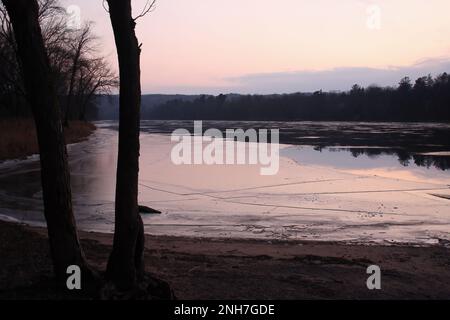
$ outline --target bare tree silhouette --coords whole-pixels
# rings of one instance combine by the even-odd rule
[[[144,246],[144,233],[142,220],[139,213],[138,204],[139,139],[140,121],[141,88],[140,79],[140,55],[141,49],[135,34],[136,19],[141,17],[150,12],[155,2],[148,2],[140,15],[133,19],[132,14],[131,0],[107,0],[109,13],[113,29],[118,57],[120,82],[120,113],[118,158],[116,188],[115,211],[115,228],[113,250],[109,259],[107,269],[107,277],[115,283],[119,288],[126,289],[133,288],[138,280],[144,276],[144,265],[143,252]]]
[[[45,216],[47,223],[50,246],[55,272],[58,279],[65,282],[66,270],[69,265],[78,265],[85,271],[84,275],[92,274],[90,269],[86,262],[79,240],[75,221],[73,216],[70,179],[67,156],[67,152],[64,140],[60,109],[58,105],[55,86],[51,74],[49,63],[39,22],[39,8],[37,0],[2,0],[8,13],[13,27],[15,40],[17,44],[17,53],[24,79],[26,94],[32,109],[36,127],[40,152],[41,172]]]

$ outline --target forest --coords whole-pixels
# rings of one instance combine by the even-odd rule
[[[450,121],[450,74],[443,73],[434,77],[430,75],[418,78],[414,82],[408,77],[404,77],[396,87],[382,87],[373,85],[365,88],[355,84],[348,92],[323,92],[264,95],[220,95],[216,96],[202,95],[192,101],[181,99],[174,99],[156,107],[146,114],[146,119],[171,119],[190,120],[194,119],[213,120],[255,120],[268,121],[272,120],[285,121],[390,121],[410,121],[435,122]]]
[[[69,28],[69,18],[65,9],[60,4],[58,0],[39,0],[38,19],[41,26],[44,43],[47,53],[53,78],[59,99],[59,104],[63,114],[63,122],[67,126],[69,120],[83,120],[94,117],[96,113],[96,95],[109,93],[119,85],[118,78],[112,70],[108,62],[99,52],[99,41],[92,29],[92,23],[87,22],[76,28]],[[11,20],[7,13],[6,7],[0,4],[0,118],[20,118],[31,117],[31,111],[25,88],[23,71],[20,64],[16,58],[18,47],[15,39]]]

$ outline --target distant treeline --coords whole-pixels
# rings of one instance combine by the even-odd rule
[[[187,101],[183,99],[174,99],[153,108],[146,118],[157,119],[172,119],[189,120],[193,119],[216,120],[336,120],[359,121],[450,121],[450,75],[444,73],[435,77],[427,76],[419,78],[413,83],[408,77],[402,78],[397,87],[385,87],[371,86],[364,88],[356,84],[348,92],[327,92],[319,91],[312,93],[300,93],[277,95],[223,95],[213,96],[203,95],[191,101]]]

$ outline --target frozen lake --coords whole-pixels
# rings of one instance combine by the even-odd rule
[[[185,127],[191,130],[193,122],[179,121],[142,121],[139,203],[162,211],[161,215],[143,216],[146,233],[157,235],[175,235],[205,237],[224,237],[313,240],[328,241],[436,243],[440,240],[450,240],[450,201],[444,197],[450,197],[450,125],[336,123],[268,123],[272,127],[281,129],[280,171],[275,176],[260,176],[260,165],[174,165],[169,157],[174,144],[168,135],[174,128]],[[97,131],[87,142],[69,146],[69,152],[75,210],[78,226],[85,230],[112,232],[113,228],[117,137],[116,122],[99,122]],[[34,156],[26,160],[0,163],[0,213],[3,219],[17,220],[38,225],[44,224],[42,209],[38,158]],[[239,128],[268,126],[261,123],[216,122],[203,124],[205,128]]]

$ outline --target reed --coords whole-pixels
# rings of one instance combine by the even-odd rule
[[[37,154],[39,151],[34,121],[31,119],[4,119],[0,121],[0,160],[6,160],[10,159],[23,158],[33,154]],[[85,140],[96,128],[94,124],[88,122],[78,121],[72,121],[67,128],[64,128],[65,139],[67,144],[75,143]]]

